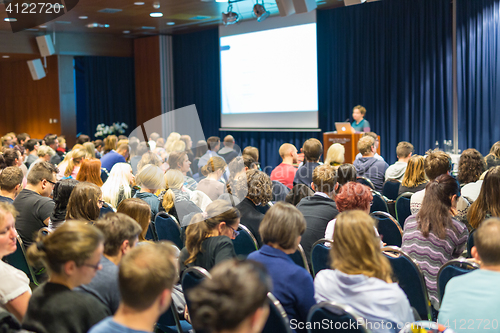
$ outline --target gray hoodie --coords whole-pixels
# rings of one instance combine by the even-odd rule
[[[382,192],[383,185],[385,178],[385,173],[388,167],[388,165],[385,161],[376,159],[375,157],[362,157],[356,160],[355,160],[353,164],[356,169],[358,177],[363,177],[367,178],[371,180],[374,186],[376,191]]]
[[[407,163],[398,161],[396,163],[388,167],[388,168],[385,173],[385,180],[392,179],[396,179],[400,181],[402,181],[403,178],[407,167]]]

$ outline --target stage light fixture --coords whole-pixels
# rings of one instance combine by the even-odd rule
[[[229,4],[228,8],[226,13],[223,12],[222,15],[222,21],[224,25],[229,25],[234,24],[238,22],[240,18],[238,13],[232,11],[232,4]]]
[[[259,4],[258,0],[257,1],[253,8],[253,12],[258,22],[261,22],[265,20],[270,14],[270,12],[266,10],[264,6],[264,2],[262,0],[262,4]]]

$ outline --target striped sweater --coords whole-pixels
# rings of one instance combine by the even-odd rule
[[[441,266],[451,259],[458,258],[462,253],[466,246],[469,233],[467,227],[462,223],[452,219],[455,230],[449,229],[447,230],[445,239],[440,239],[438,236],[431,232],[426,239],[418,228],[416,215],[411,215],[406,221],[404,225],[404,234],[401,249],[417,262],[423,272],[430,300],[435,309],[439,309],[438,291],[437,284],[437,275]]]

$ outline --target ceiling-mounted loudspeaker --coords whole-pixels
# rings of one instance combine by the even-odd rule
[[[317,5],[315,0],[293,0],[293,4],[295,9],[295,13],[299,14],[309,12],[317,8]]]
[[[280,16],[284,17],[287,16],[294,14],[295,14],[295,8],[293,2],[293,0],[276,0],[276,3],[278,7]]]
[[[35,60],[31,60],[27,61],[28,66],[33,80],[39,80],[45,77],[46,75],[44,68],[40,59],[33,59]]]
[[[40,53],[42,57],[46,57],[55,54],[55,51],[50,35],[43,35],[45,36],[40,36],[36,37],[36,39]]]

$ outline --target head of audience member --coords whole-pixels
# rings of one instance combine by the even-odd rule
[[[30,154],[37,151],[40,145],[38,141],[39,140],[34,139],[30,139],[24,143],[24,146],[25,148]]]
[[[246,173],[247,168],[245,164],[244,158],[241,156],[236,156],[228,165],[229,174],[230,174],[229,178],[236,178],[242,175],[245,175]]]
[[[489,215],[493,217],[500,217],[500,166],[496,166],[488,170],[482,184],[479,195],[472,205],[471,205],[467,214],[468,221],[473,228],[478,228],[484,219]]]
[[[212,178],[216,180],[220,179],[224,173],[227,165],[223,158],[216,156],[212,156],[208,161],[206,165],[201,168],[201,173],[206,177]]]
[[[215,266],[211,272],[212,279],[206,279],[199,285],[189,292],[189,297],[191,301],[190,312],[193,329],[216,333],[223,332],[261,332],[269,314],[269,306],[267,300],[267,294],[271,289],[272,283],[263,266],[253,261],[239,261],[233,258]]]
[[[234,147],[235,141],[233,136],[232,135],[228,135],[224,137],[224,139],[223,143],[225,147],[233,149],[232,148]]]
[[[272,183],[268,175],[262,171],[256,170],[248,170],[246,173],[248,193],[247,193],[246,197],[250,200],[257,206],[262,205],[266,205],[272,198]]]
[[[363,134],[363,138],[365,136],[370,136],[374,139],[375,143],[374,144],[375,148],[375,152],[377,150],[379,146],[379,142],[378,135],[374,132],[366,132]]]
[[[334,143],[329,147],[327,151],[327,155],[325,160],[325,164],[327,164],[331,166],[339,166],[343,164],[344,163],[344,159],[345,149],[343,145],[339,143]]]
[[[363,157],[372,157],[375,155],[376,149],[375,144],[375,140],[370,136],[364,136],[358,141],[357,146],[359,151]]]
[[[66,220],[67,208],[70,196],[76,186],[79,182],[74,179],[69,178],[58,181],[55,185],[53,192],[53,198],[55,205],[54,209],[50,217],[52,224],[57,226],[58,224],[63,222]]]
[[[90,142],[90,137],[88,135],[84,134],[80,134],[77,138],[76,143],[78,144],[82,144],[82,145],[87,142]]]
[[[285,202],[289,203],[295,206],[304,198],[307,197],[314,195],[314,191],[312,191],[310,187],[304,184],[296,184],[287,195],[285,199]]]
[[[15,220],[18,214],[13,205],[5,202],[0,202],[0,231],[1,229],[0,238],[0,260],[5,256],[15,252],[17,247],[16,241],[17,233],[15,227]]]
[[[402,186],[409,187],[409,188],[416,187],[421,184],[425,183],[427,180],[424,167],[425,161],[425,157],[418,155],[414,155],[410,157],[404,176],[402,180]]]
[[[156,191],[165,187],[165,183],[164,176],[163,172],[160,167],[153,165],[145,165],[141,170],[136,177],[136,182],[141,188],[141,192],[155,193]]]
[[[165,143],[164,146],[167,152],[171,151],[171,147],[173,143],[180,140],[181,136],[179,133],[175,132],[171,132],[167,138]]]
[[[30,138],[29,134],[25,133],[19,133],[21,134],[17,134],[16,139],[17,137],[17,144],[20,145],[24,145]]]
[[[104,140],[104,154],[116,149],[118,140],[117,136],[113,135],[108,135]]]
[[[0,153],[0,170],[5,169],[3,168],[14,166],[19,167],[22,163],[22,159],[21,155],[19,151],[13,148],[3,148],[1,152]]]
[[[39,159],[44,161],[49,162],[51,158],[51,157],[55,155],[55,150],[48,146],[40,146],[37,151],[37,155]]]
[[[122,300],[116,315],[126,316],[133,316],[130,320],[138,320],[138,325],[144,325],[144,321],[135,315],[139,313],[152,313],[155,322],[160,315],[166,311],[170,305],[173,287],[178,279],[178,271],[176,263],[176,251],[172,242],[162,242],[160,243],[149,243],[133,248],[121,261],[119,268],[118,281],[120,293]]]
[[[159,167],[161,167],[162,163],[158,155],[150,151],[149,151],[144,154],[143,154],[141,159],[137,165],[137,169],[138,173],[141,171],[144,166],[149,165],[153,165]]]
[[[169,149],[165,148],[166,153],[171,154],[169,153],[178,152],[184,152],[186,147],[184,141],[183,141],[179,139],[171,143],[168,147],[168,148]]]
[[[237,156],[229,163],[228,168],[230,173],[226,187],[227,193],[235,196],[241,200],[244,199],[248,191],[246,173],[247,168],[245,165],[243,156]]]
[[[327,164],[317,166],[313,171],[311,187],[315,192],[319,192],[327,194],[329,197],[334,198],[335,190],[337,186],[337,176],[335,171],[333,167]]]
[[[489,154],[486,156],[492,156],[498,159],[500,159],[500,141],[498,141],[494,143],[490,149]]]
[[[331,267],[346,274],[353,275],[357,275],[361,274],[370,277],[377,278],[386,282],[391,283],[392,268],[388,260],[380,250],[380,239],[374,231],[375,221],[365,212],[358,210],[349,210],[341,213],[336,217],[335,229],[332,246],[330,252],[332,263]]]
[[[103,140],[97,139],[99,140],[95,140],[94,143],[96,150],[101,153],[104,147],[104,144]]]
[[[75,149],[68,153],[67,165],[64,171],[64,176],[67,177],[71,176],[75,167],[81,166],[81,164],[88,156],[89,155],[87,150],[83,149]]]
[[[173,169],[169,169],[164,175],[166,187],[166,191],[164,195],[163,194],[162,206],[167,213],[174,207],[175,197],[174,193],[172,189],[181,191],[184,184],[184,175],[178,170]]]
[[[323,147],[320,141],[314,138],[312,138],[305,141],[302,148],[302,152],[304,153],[305,162],[310,162],[314,163],[318,162],[321,156],[323,151]]]
[[[293,205],[285,202],[278,202],[267,211],[259,227],[259,233],[261,236],[264,244],[280,250],[287,254],[294,254],[300,243],[302,234],[305,232],[306,224],[303,214]]]
[[[144,200],[136,198],[129,198],[124,200],[118,205],[117,209],[117,213],[122,213],[130,217],[136,221],[140,225],[142,230],[139,236],[139,242],[143,242],[147,240],[145,238],[151,219],[151,208]]]
[[[342,186],[340,190],[336,195],[335,198],[336,205],[339,212],[351,210],[361,210],[369,214],[373,198],[370,188],[362,184],[355,182],[349,182]]]
[[[151,141],[156,142],[158,138],[159,140],[160,136],[157,132],[152,132],[154,133],[151,133],[149,137],[149,141]]]
[[[220,138],[215,136],[212,136],[207,139],[207,145],[209,150],[217,152],[220,148]]]
[[[298,151],[296,147],[292,144],[288,143],[285,143],[280,146],[279,151],[280,157],[281,157],[284,164],[288,164],[292,165],[298,163],[298,157],[297,153]]]
[[[59,136],[61,137],[58,137],[59,144],[57,150],[58,151],[62,152],[66,152],[67,145],[66,140],[64,136]]]
[[[444,174],[431,181],[427,184],[424,198],[422,202],[422,207],[417,215],[418,223],[418,227],[424,237],[428,237],[431,231],[441,239],[445,239],[446,235],[446,230],[452,227],[452,216],[456,215],[456,208],[458,200],[460,196],[460,187],[457,181],[448,174]]]
[[[20,168],[15,166],[11,166],[6,168],[1,171],[0,176],[0,195],[8,197],[14,199],[21,190],[21,186],[23,181],[23,173]]]
[[[92,159],[92,158],[96,158],[95,151],[95,147],[93,143],[89,141],[84,143],[83,144],[84,149],[87,151],[87,156]]]
[[[427,178],[431,181],[435,179],[439,176],[444,174],[448,174],[451,170],[452,166],[452,162],[450,157],[444,152],[437,149],[427,151],[426,156],[424,163],[424,168]]]
[[[400,142],[399,142],[396,148],[396,153],[398,160],[398,161],[408,163],[408,162],[411,157],[414,150],[414,146],[411,143],[404,141]]]
[[[100,187],[90,182],[79,182],[75,187],[70,195],[67,207],[66,220],[82,220],[88,222],[93,222],[98,219],[103,202],[102,199],[102,193]]]
[[[222,236],[226,236],[234,240],[238,234],[237,230],[240,223],[240,213],[238,209],[230,205],[227,201],[221,200],[215,200],[207,206],[205,213],[199,213],[193,216],[186,230],[186,245],[189,255],[185,262],[186,265],[195,261],[197,256],[202,250],[202,244],[204,240],[210,237]]]
[[[57,149],[59,145],[59,141],[57,135],[53,134],[49,135],[47,135],[44,139],[45,145],[48,146],[54,150],[54,151],[57,150]]]
[[[346,163],[339,166],[338,167],[336,171],[337,171],[337,179],[338,185],[337,192],[339,192],[341,187],[347,183],[350,182],[356,182],[357,180],[357,173],[356,169],[352,164]]]
[[[358,123],[363,120],[366,113],[366,108],[360,105],[354,106],[352,116],[355,122],[356,121]]]
[[[77,221],[65,223],[51,233],[45,234],[40,232],[36,242],[29,247],[27,251],[27,257],[29,262],[33,265],[43,264],[48,270],[50,278],[58,281],[71,289],[81,285],[90,283],[97,271],[101,269],[100,262],[104,247],[104,238],[101,232],[94,226]]]
[[[258,148],[252,146],[248,146],[244,148],[242,152],[242,155],[250,155],[257,163],[259,160],[259,152]]]
[[[190,168],[191,162],[190,162],[186,151],[182,151],[180,152],[172,152],[169,156],[168,163],[171,169],[175,169],[181,171],[185,176],[190,170]]]
[[[108,203],[115,207],[119,204],[119,200],[129,198],[131,197],[131,186],[135,184],[135,178],[132,172],[132,167],[127,163],[116,163],[112,168],[106,181],[101,187],[103,195],[103,200]]]
[[[10,147],[14,145],[13,141],[13,137],[11,135],[7,134],[0,138],[1,143],[1,147]]]
[[[39,162],[33,166],[28,174],[27,179],[27,186],[26,188],[46,197],[49,197],[53,190],[56,183],[56,174],[58,173],[58,169],[49,162]]]
[[[81,164],[80,169],[77,175],[76,179],[81,182],[89,182],[101,187],[103,184],[101,177],[101,164],[100,160],[96,159],[91,159],[87,160],[83,160]]]
[[[142,157],[143,155],[149,152],[149,146],[147,142],[141,142],[138,144],[135,154],[136,152],[136,156],[140,156],[142,160]],[[149,164],[151,163],[147,163],[145,164]]]
[[[129,147],[128,143],[121,143],[118,147],[116,151],[117,153],[121,155],[127,160],[129,159]]]
[[[485,171],[486,167],[482,154],[475,149],[471,148],[463,151],[460,157],[459,161],[458,170],[458,174],[457,178],[460,184],[463,185],[474,182],[478,181],[482,173]]]
[[[482,223],[474,234],[474,246],[471,250],[472,257],[481,263],[481,269],[500,271],[500,218],[489,218]]]
[[[206,141],[204,140],[200,140],[197,142],[196,149],[195,158],[198,158],[202,156],[206,153],[208,149],[208,145]]]
[[[257,170],[260,168],[260,164],[255,160],[253,156],[247,154],[243,154],[242,157],[245,166],[245,170],[249,170],[253,169]]]
[[[134,140],[129,142],[130,156],[131,158],[137,156],[137,151],[139,144],[140,144],[138,140]]]
[[[185,151],[191,154],[192,154],[191,148],[193,143],[191,137],[188,135],[181,135],[180,140],[184,141],[186,149],[185,147]]]

